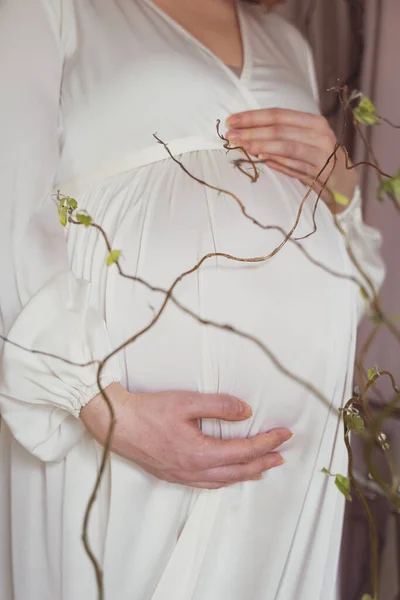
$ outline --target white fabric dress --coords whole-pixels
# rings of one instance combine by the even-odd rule
[[[303,38],[283,20],[251,5],[238,5],[245,55],[244,68],[240,78],[148,0],[3,0],[0,6],[1,298],[1,331],[23,347],[55,353],[78,363],[101,358],[150,321],[164,296],[119,276],[115,266],[105,267],[106,247],[96,230],[70,226],[67,237],[58,222],[52,188],[71,194],[107,233],[114,248],[123,250],[123,270],[164,288],[207,253],[218,251],[242,257],[267,256],[283,239],[277,229],[261,229],[244,217],[235,201],[194,181],[175,163],[152,135],[156,132],[191,173],[209,183],[237,193],[249,214],[264,224],[291,229],[306,189],[299,182],[265,168],[256,184],[231,165],[238,154],[226,153],[216,131],[216,121],[242,110],[276,106],[318,113],[312,58]],[[320,472],[323,467],[346,472],[345,450],[336,410],[350,394],[360,294],[350,280],[332,276],[308,260],[291,242],[271,259],[254,265],[213,258],[178,286],[175,297],[200,316],[237,327],[261,340],[288,370],[314,384],[328,399],[329,407],[278,369],[256,345],[231,333],[202,325],[170,304],[155,328],[119,354],[104,372],[103,385],[119,380],[132,392],[183,389],[234,394],[253,405],[254,418],[240,424],[203,421],[204,432],[217,436],[247,436],[279,426],[291,427],[295,436],[282,448],[287,464],[268,473],[261,482],[249,482],[216,491],[198,491],[160,481],[118,456],[111,456],[90,524],[90,542],[103,569],[106,600],[331,600],[335,596],[343,501],[332,482]],[[85,431],[78,412],[97,392],[95,367],[82,368],[5,344],[1,364],[0,511],[0,597],[4,600],[93,600],[98,597],[94,572],[81,543],[82,520],[103,450]],[[311,256],[333,270],[348,276],[353,269],[327,206],[320,202],[316,212],[317,232],[300,242]],[[359,194],[340,218],[359,260],[377,286],[383,278],[378,233],[362,223]],[[312,213],[316,196],[309,197],[294,236],[303,237],[313,230]]]

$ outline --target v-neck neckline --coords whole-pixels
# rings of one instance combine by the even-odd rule
[[[240,0],[235,0],[235,5],[241,40],[243,59],[243,64],[240,75],[233,72],[230,66],[219,57],[207,46],[191,33],[164,10],[160,7],[152,0],[142,0],[149,6],[166,22],[179,33],[190,41],[192,45],[196,46],[214,60],[228,76],[229,78],[234,80],[236,84],[248,85],[251,75],[253,59],[247,28],[247,24]]]

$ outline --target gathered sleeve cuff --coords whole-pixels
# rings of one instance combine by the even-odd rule
[[[97,376],[100,362],[110,354],[111,347],[104,321],[100,313],[89,304],[90,282],[76,279],[68,270],[54,278],[29,301],[20,314],[10,331],[3,349],[1,365],[0,404],[1,414],[14,436],[28,451],[44,460],[61,460],[85,432],[79,417],[81,408],[100,392]],[[112,383],[121,380],[117,356],[105,363],[100,379],[102,390]]]

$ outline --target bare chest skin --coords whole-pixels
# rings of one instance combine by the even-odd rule
[[[206,47],[225,64],[240,68],[243,66],[243,49],[239,22],[234,0],[151,0],[155,4],[196,39]]]

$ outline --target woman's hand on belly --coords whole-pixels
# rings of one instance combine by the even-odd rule
[[[335,202],[335,194],[339,194],[350,201],[353,197],[358,180],[355,170],[351,168],[344,149],[338,145],[336,137],[327,120],[321,116],[292,110],[275,108],[247,111],[230,117],[226,123],[231,127],[226,136],[230,141],[245,148],[249,153],[276,170],[299,180],[308,187],[312,186],[318,194],[323,189],[321,196],[334,213],[340,213],[346,205]],[[314,180],[328,161],[331,159],[315,183]],[[325,187],[324,182],[329,179]]]
[[[111,450],[117,454],[133,462],[159,479],[192,487],[214,489],[228,486],[236,482],[262,479],[262,473],[284,462],[280,454],[273,452],[293,435],[288,429],[277,429],[248,438],[222,440],[203,435],[198,424],[199,419],[211,418],[229,421],[242,421],[251,417],[251,409],[247,404],[232,396],[221,394],[202,394],[194,392],[170,392],[135,394],[129,393],[117,382],[106,389],[115,411],[116,423]],[[81,419],[88,430],[99,443],[105,444],[109,427],[109,412],[103,397],[99,394],[81,410]]]

